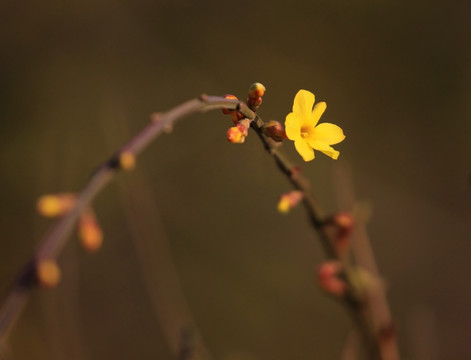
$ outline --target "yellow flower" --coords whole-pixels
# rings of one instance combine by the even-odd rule
[[[314,149],[320,151],[334,159],[338,159],[339,153],[330,146],[341,142],[345,137],[341,128],[336,125],[328,123],[322,123],[318,125],[319,120],[326,108],[326,102],[319,102],[313,107],[315,100],[314,94],[306,90],[299,90],[295,97],[293,107],[293,111],[287,115],[285,123],[285,129],[287,137],[295,142],[295,148],[305,161],[309,161],[314,159]]]

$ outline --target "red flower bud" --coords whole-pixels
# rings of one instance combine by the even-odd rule
[[[347,290],[347,285],[339,276],[341,269],[341,264],[336,261],[326,261],[319,266],[318,271],[318,280],[320,285],[323,290],[330,294],[335,296],[340,297],[344,296]]]
[[[263,132],[265,135],[278,142],[281,142],[285,137],[286,139],[286,135],[285,131],[280,123],[276,121],[272,120],[271,120],[263,126]]]

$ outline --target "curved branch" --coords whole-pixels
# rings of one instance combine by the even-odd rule
[[[36,267],[43,260],[56,260],[66,244],[80,215],[100,192],[114,177],[121,170],[120,155],[125,152],[137,156],[143,151],[164,131],[186,116],[196,113],[216,109],[225,108],[233,110],[244,107],[239,101],[217,97],[203,95],[199,98],[188,101],[164,113],[155,115],[152,122],[128,142],[122,146],[120,150],[101,165],[94,171],[86,184],[77,197],[76,203],[73,209],[54,224],[41,241],[31,260],[27,263],[14,281],[0,309],[0,355],[11,329],[27,302],[32,289],[38,284]],[[255,114],[245,106],[244,111],[246,115],[253,118]]]

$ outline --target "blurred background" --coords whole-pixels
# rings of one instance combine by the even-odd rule
[[[338,167],[351,169],[356,199],[370,205],[373,211],[367,227],[399,329],[399,340],[403,359],[471,359],[471,287],[469,283],[471,247],[471,7],[467,1],[250,1],[228,2],[179,0],[95,1],[0,1],[0,255],[0,295],[4,296],[18,269],[27,261],[52,222],[35,213],[36,200],[41,194],[80,190],[93,169],[148,123],[151,112],[164,111],[203,92],[212,95],[234,94],[243,99],[251,82],[260,81],[268,88],[259,112],[263,119],[283,121],[299,88],[309,89],[329,107],[321,120],[340,125],[348,138],[335,148],[342,152],[337,162],[319,153],[314,161],[301,166],[327,213],[340,209],[334,189]],[[343,308],[316,287],[315,269],[325,257],[300,208],[285,216],[276,212],[277,197],[290,187],[252,133],[243,145],[228,144],[225,134],[232,121],[218,111],[194,116],[178,124],[171,135],[162,136],[139,158],[137,170],[120,175],[95,201],[94,207],[105,234],[103,247],[94,255],[87,254],[73,237],[60,258],[63,280],[56,290],[36,290],[11,333],[9,352],[12,359],[172,359],[171,347],[182,340],[168,335],[176,323],[192,320],[214,360],[339,359],[352,324]],[[282,148],[301,165],[302,161],[290,142]]]

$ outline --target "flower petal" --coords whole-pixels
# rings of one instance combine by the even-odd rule
[[[330,123],[322,123],[316,126],[315,130],[312,135],[313,139],[321,141],[331,145],[337,144],[345,139],[345,136],[342,129],[338,126]]]
[[[299,90],[295,97],[293,105],[293,112],[297,114],[303,122],[311,119],[311,112],[314,104],[315,98],[314,94],[306,90]]]
[[[337,151],[330,146],[326,143],[322,141],[316,140],[308,139],[308,142],[309,146],[324,153],[326,155],[336,160],[339,156],[339,151]]]
[[[287,115],[285,122],[285,131],[288,138],[288,139],[292,140],[296,140],[301,138],[301,123],[298,116],[293,112],[292,112]]]
[[[325,112],[326,108],[326,103],[324,102],[318,102],[314,107],[312,111],[311,120],[313,122],[313,126],[316,126],[323,113]]]
[[[314,152],[311,146],[303,139],[297,139],[299,140],[295,140],[295,148],[305,161],[310,161],[314,159]]]

